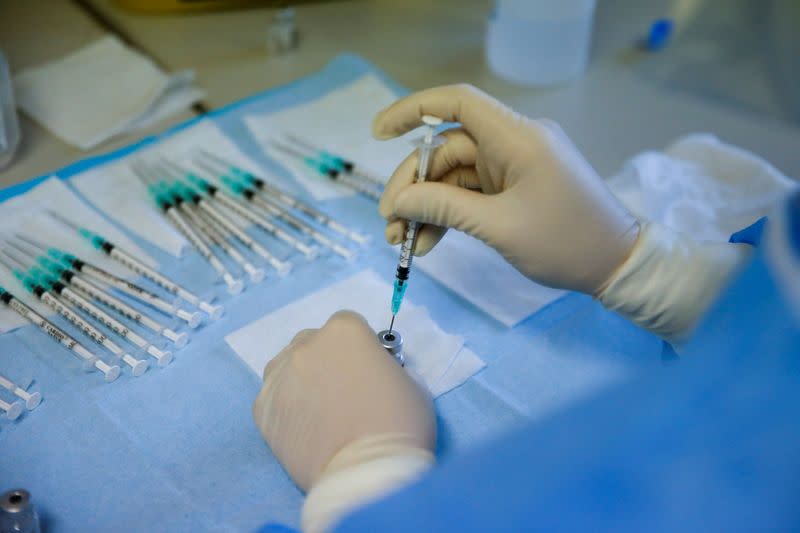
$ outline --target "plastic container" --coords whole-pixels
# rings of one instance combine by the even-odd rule
[[[1,50],[0,53],[0,171],[9,164],[15,153],[20,141],[20,133],[13,94],[13,89],[8,65]]]
[[[543,86],[565,83],[582,75],[587,66],[591,41],[592,25],[596,0],[497,0],[494,11],[488,22],[486,41],[486,53],[489,66],[496,75],[510,82],[530,86]]]

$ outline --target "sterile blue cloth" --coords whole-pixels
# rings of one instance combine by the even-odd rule
[[[152,369],[138,379],[125,374],[116,383],[104,384],[99,374],[82,374],[76,358],[31,326],[0,336],[0,372],[35,378],[34,388],[44,395],[42,406],[14,422],[0,421],[0,491],[21,487],[30,490],[48,532],[127,531],[254,531],[267,520],[297,526],[302,496],[276,461],[251,420],[251,405],[260,387],[260,379],[241,362],[224,341],[223,336],[307,293],[369,267],[392,280],[397,253],[383,242],[383,222],[371,201],[357,197],[323,203],[321,207],[343,222],[373,234],[373,242],[352,265],[329,255],[313,263],[301,262],[285,280],[274,277],[234,298],[222,297],[227,316],[193,334],[191,343],[165,369]],[[465,336],[467,345],[487,362],[488,368],[461,387],[439,398],[436,404],[441,430],[438,453],[445,459],[523,420],[544,418],[606,388],[661,366],[661,341],[605,310],[590,298],[570,293],[509,331],[420,272],[415,273],[413,300],[426,308],[443,329]],[[303,191],[289,182],[289,174],[263,155],[240,120],[244,113],[263,112],[315,98],[370,71],[385,76],[356,56],[340,56],[315,75],[253,97],[211,114],[212,119],[252,158],[266,166],[299,195]],[[211,276],[200,258],[191,252],[179,263],[146,242],[136,241],[163,265],[164,271],[198,292],[208,287]],[[57,173],[63,178],[160,140],[155,137],[111,154],[81,161]],[[25,192],[30,183],[0,193],[0,199]]]
[[[800,526],[800,423],[800,360],[797,356],[800,343],[800,262],[783,262],[800,242],[794,235],[770,249],[760,249],[752,262],[726,291],[686,347],[681,361],[667,371],[649,374],[538,424],[534,423],[465,454],[447,460],[419,482],[347,518],[335,530],[341,532],[392,531],[796,531]],[[800,193],[796,204],[787,219],[800,218]],[[524,366],[524,356],[517,356],[516,363]]]

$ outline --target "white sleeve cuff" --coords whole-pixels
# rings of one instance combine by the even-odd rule
[[[694,327],[713,302],[729,280],[733,272],[749,257],[751,250],[748,245],[696,241],[686,235],[656,223],[643,223],[638,240],[631,255],[597,296],[600,302],[608,309],[616,312],[674,344],[678,344],[687,339]]]
[[[390,492],[414,481],[434,464],[434,456],[430,451],[398,441],[391,441],[392,437],[386,435],[363,439],[350,444],[337,453],[321,478],[313,487],[308,494],[302,510],[301,526],[304,533],[321,533],[329,530],[344,516],[356,508],[379,499]]]

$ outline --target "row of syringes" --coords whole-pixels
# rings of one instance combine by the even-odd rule
[[[192,163],[203,171],[191,169],[161,157],[154,161],[135,160],[131,165],[131,170],[146,186],[152,199],[167,219],[225,283],[230,294],[238,294],[245,286],[245,282],[225,264],[234,263],[242,275],[247,275],[253,284],[265,279],[266,271],[254,265],[243,254],[248,250],[258,256],[280,276],[288,274],[293,266],[290,261],[280,258],[246,232],[248,223],[254,225],[284,244],[301,253],[308,259],[315,259],[320,253],[320,249],[327,249],[350,261],[355,255],[355,251],[341,243],[334,234],[360,245],[368,241],[367,236],[346,227],[320,211],[233,164],[206,151],[199,151]]]
[[[41,402],[42,398],[41,393],[37,392],[30,392],[4,375],[0,374],[0,388],[6,390],[16,398],[10,402],[0,398],[0,411],[4,412],[6,419],[15,420],[26,410],[30,411],[36,408]]]
[[[173,329],[120,299],[113,291],[118,291],[173,319],[180,319],[191,329],[201,322],[201,311],[214,321],[222,315],[222,307],[206,301],[147,265],[144,261],[95,232],[76,224],[55,212],[47,211],[52,218],[74,231],[99,251],[199,311],[189,311],[145,288],[117,276],[67,252],[44,244],[29,236],[17,234],[7,241],[0,255],[0,263],[18,279],[24,289],[82,332],[114,358],[110,364],[97,356],[59,327],[37,313],[4,289],[1,294],[4,303],[54,338],[84,361],[85,368],[100,370],[110,382],[120,374],[120,365],[128,365],[135,376],[141,375],[149,366],[148,360],[135,357],[122,344],[127,343],[155,358],[160,366],[168,364],[173,356],[126,325],[123,318],[172,341],[177,349],[187,342],[187,334]],[[148,164],[140,160],[132,165],[134,172],[147,186],[152,197],[168,219],[209,263],[233,294],[240,292],[244,285],[225,265],[220,249],[255,283],[265,278],[265,270],[253,264],[236,246],[243,246],[259,256],[282,277],[292,269],[291,263],[278,257],[250,236],[238,219],[254,224],[310,258],[316,257],[322,245],[349,260],[355,253],[321,231],[321,227],[358,244],[367,243],[368,237],[343,225],[319,210],[224,159],[205,151],[199,151],[196,163],[223,186],[223,190],[196,172],[164,159]],[[302,236],[309,237],[315,244],[306,243]]]
[[[97,345],[111,358],[111,363],[96,355],[58,325],[40,315],[4,287],[0,287],[0,301],[59,342],[84,362],[84,370],[96,369],[104,374],[106,381],[113,381],[120,375],[120,364],[129,366],[134,377],[142,374],[149,368],[149,358],[153,358],[160,367],[172,362],[173,352],[164,346],[170,342],[175,350],[181,348],[188,342],[188,332],[173,330],[173,322],[178,321],[190,329],[198,327],[202,321],[204,312],[212,321],[220,318],[224,308],[206,301],[151,268],[143,261],[99,235],[77,225],[54,212],[47,212],[56,220],[73,229],[96,248],[133,272],[149,280],[171,294],[170,300],[61,249],[47,245],[29,236],[17,234],[5,242],[0,257],[0,264],[10,271],[26,291],[76,328]],[[122,293],[151,310],[150,314],[122,299],[115,291]],[[130,322],[161,340],[154,341],[130,326]],[[191,310],[178,305],[178,298],[199,309]],[[145,354],[146,359],[135,356],[128,347]],[[157,313],[158,319],[150,315]]]
[[[313,170],[319,175],[335,183],[339,183],[371,199],[378,201],[383,191],[385,181],[362,165],[359,165],[353,161],[319,147],[293,134],[285,134],[283,142],[275,140],[271,144],[273,148],[300,161]]]

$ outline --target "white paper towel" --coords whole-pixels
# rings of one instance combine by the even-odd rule
[[[193,86],[193,73],[183,72],[170,76],[163,73],[150,59],[131,49],[114,36],[107,36],[58,60],[24,70],[14,75],[15,92],[19,107],[63,140],[86,151],[118,134],[146,127],[181,110],[202,99],[205,93]]]
[[[285,139],[285,133],[292,134],[325,150],[353,161],[374,174],[387,179],[402,160],[414,150],[410,139],[418,134],[412,133],[398,139],[387,141],[375,141],[371,135],[371,125],[375,114],[395,101],[398,96],[373,74],[368,74],[315,100],[273,113],[247,116],[243,119],[251,133],[270,157],[279,161],[290,170],[296,179],[318,200],[323,200],[353,194],[352,189],[336,184],[322,177],[292,156],[288,156],[271,146],[273,139],[291,146]]]
[[[563,290],[552,289],[532,282],[513,267],[496,251],[476,239],[461,232],[450,230],[431,252],[424,256],[415,258],[414,265],[435,279],[440,283],[506,326],[512,327],[524,319],[565,294]]]
[[[306,296],[271,313],[226,336],[225,340],[246,364],[260,376],[266,364],[288,344],[297,332],[303,329],[321,327],[334,312],[343,309],[350,309],[363,315],[376,332],[386,328],[386,307],[374,294],[390,293],[391,287],[370,270],[365,270],[345,280]],[[404,338],[404,352],[406,356],[406,366],[422,377],[434,396],[442,394],[461,384],[485,365],[473,352],[463,347],[463,337],[445,333],[431,319],[426,309],[406,300],[397,318],[396,324]]]

